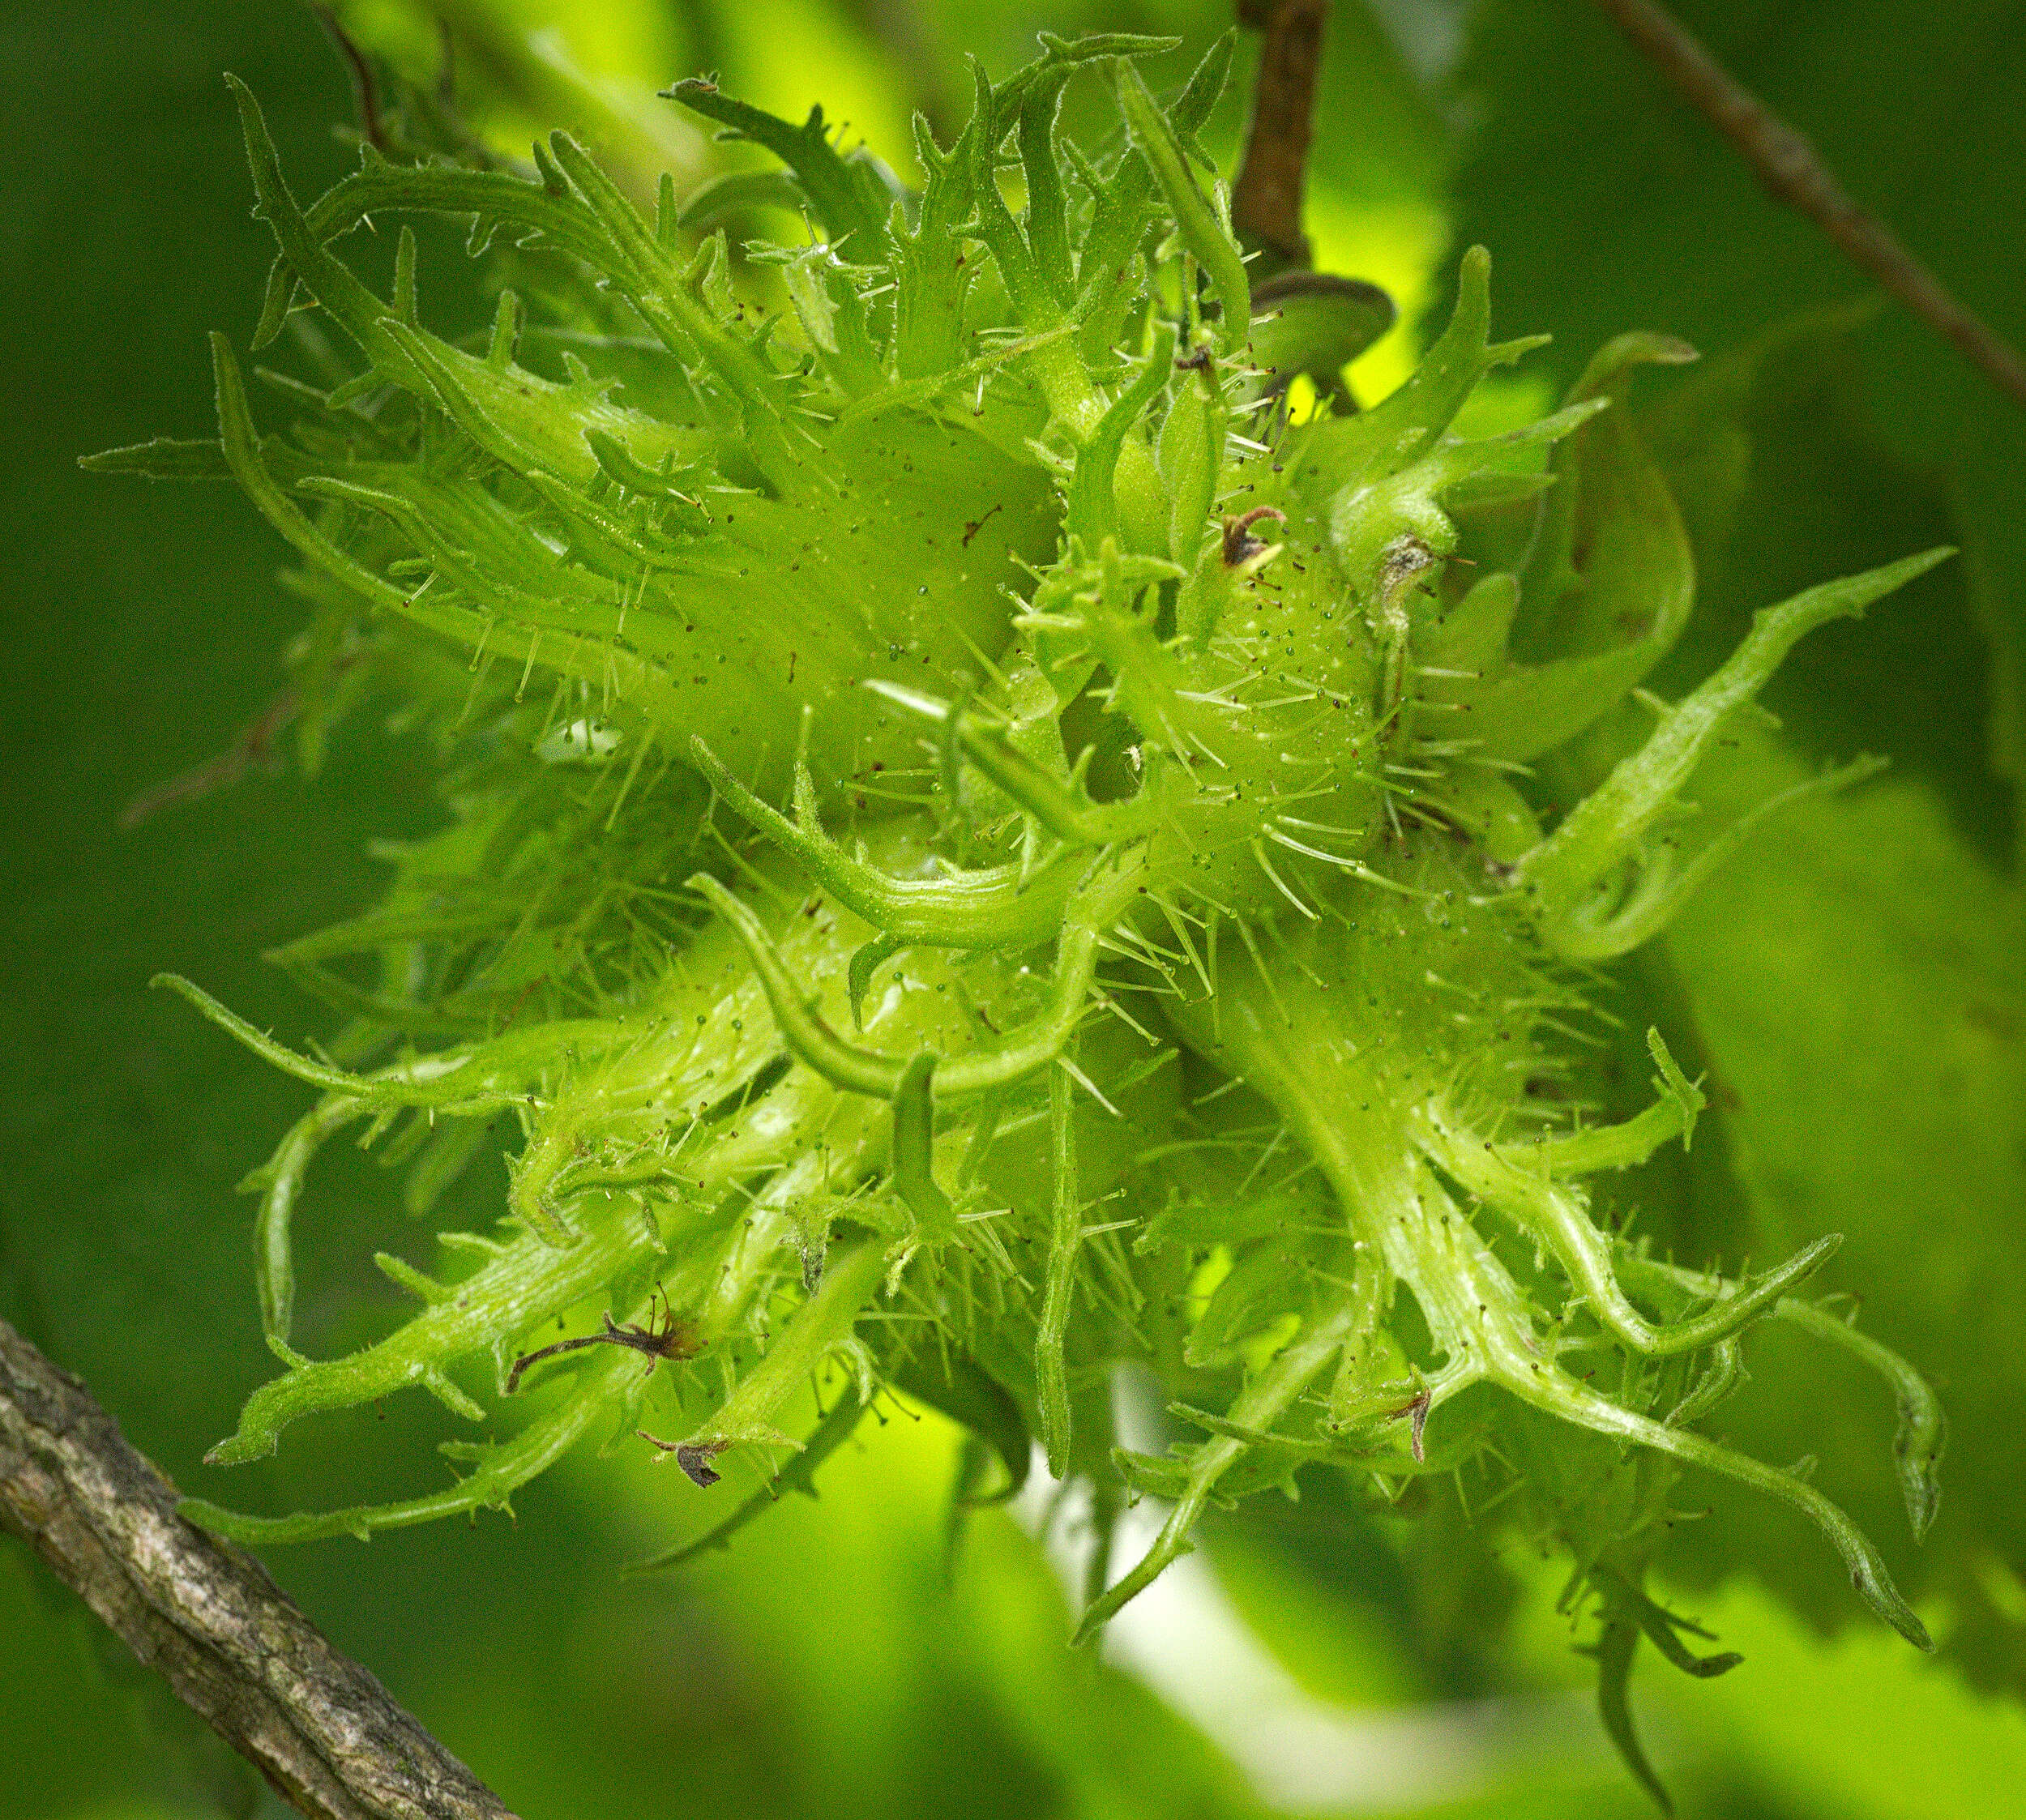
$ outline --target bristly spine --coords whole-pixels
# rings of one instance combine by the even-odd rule
[[[1089,1603],[1086,1637],[1183,1551],[1200,1512],[1328,1463],[1387,1500],[1437,1473],[1511,1481],[1596,1611],[1606,1723],[1650,1784],[1622,1701],[1637,1638],[1707,1674],[1642,1587],[1677,1472],[1694,1466],[1787,1500],[1820,1525],[1879,1615],[1926,1647],[1876,1549],[1814,1486],[1703,1434],[1756,1322],[1784,1318],[1880,1370],[1900,1400],[1900,1475],[1916,1535],[1934,1518],[1941,1413],[1908,1366],[1800,1295],[1834,1237],[1749,1280],[1665,1264],[1598,1223],[1584,1181],[1691,1138],[1703,1098],[1653,1032],[1654,1104],[1622,1125],[1583,1127],[1531,1092],[1558,1069],[1594,968],[1652,938],[1745,828],[1684,840],[1683,787],[1797,640],[1940,561],[1934,551],[1767,608],[1730,660],[1634,736],[1634,696],[1686,622],[1694,580],[1675,508],[1619,403],[1636,367],[1693,357],[1665,337],[1622,337],[1541,421],[1475,440],[1451,429],[1483,380],[1535,344],[1491,340],[1488,256],[1464,256],[1453,316],[1410,380],[1366,411],[1292,408],[1290,381],[1354,353],[1391,316],[1346,280],[1252,285],[1223,184],[1196,144],[1230,66],[1229,39],[1165,98],[1139,73],[1169,42],[1119,36],[1060,41],[1002,83],[976,72],[972,118],[951,147],[918,124],[919,194],[810,121],[796,128],[692,80],[671,96],[784,164],[643,214],[566,134],[536,146],[532,177],[458,152],[379,153],[306,207],[291,194],[252,96],[236,84],[259,207],[280,249],[258,340],[311,319],[330,382],[292,432],[263,436],[231,345],[215,337],[218,440],[114,451],[101,469],[235,478],[297,553],[312,621],[296,654],[314,738],[349,702],[390,694],[438,741],[449,823],[400,854],[383,904],[276,957],[349,1021],[324,1058],[295,1054],[180,980],[197,1008],[321,1096],[256,1173],[260,1308],[284,1374],[255,1394],[214,1462],[262,1457],[293,1421],[419,1385],[463,1420],[491,1418],[458,1374],[489,1359],[490,1403],[536,1412],[510,1441],[446,1446],[469,1471],[451,1490],[317,1516],[191,1513],[245,1541],[305,1540],[494,1506],[588,1433],[642,1434],[704,1487],[739,1449],[834,1448],[849,1423],[786,1432],[798,1389],[841,1361],[857,1400],[895,1385],[989,1432],[1017,1479],[1032,1433],[1054,1474],[1171,1506],[1154,1549]],[[511,1152],[498,1231],[441,1235],[475,1267],[444,1283],[382,1255],[423,1306],[379,1342],[336,1361],[293,1351],[291,1223],[318,1147],[356,1124],[409,1163],[408,1207],[422,1215],[483,1151]],[[453,218],[533,284],[472,346],[426,328],[405,229],[390,304],[351,273],[337,243],[404,212]],[[1156,1457],[1115,1448],[1104,1383],[1126,1361],[1151,1367],[1200,1438]],[[1618,755],[1553,823],[1529,767],[1606,727]],[[1061,95],[1079,77],[1109,84],[1122,130],[1102,157],[1058,141]],[[758,199],[805,213],[806,245],[697,237]]]

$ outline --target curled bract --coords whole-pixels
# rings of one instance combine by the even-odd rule
[[[1769,606],[1729,660],[1671,704],[1641,690],[1688,617],[1694,579],[1679,519],[1622,404],[1631,370],[1689,353],[1655,336],[1614,343],[1556,412],[1487,436],[1454,433],[1463,408],[1532,342],[1491,340],[1488,256],[1464,256],[1453,314],[1410,380],[1366,410],[1293,408],[1288,375],[1336,370],[1391,314],[1349,280],[1254,288],[1196,139],[1229,64],[1226,42],[1165,100],[1139,71],[1161,44],[1065,40],[975,100],[955,145],[921,130],[919,194],[840,149],[819,117],[793,127],[693,82],[673,96],[784,161],[644,215],[566,135],[536,147],[536,175],[378,156],[306,207],[291,195],[250,95],[237,90],[260,213],[280,248],[262,339],[311,305],[351,353],[294,431],[262,435],[233,351],[216,340],[218,441],[116,452],[102,468],[233,476],[301,558],[306,677],[392,694],[442,752],[448,824],[403,853],[382,908],[277,957],[350,1019],[332,1061],[289,1050],[180,980],[203,1014],[322,1095],[256,1173],[262,1311],[285,1373],[254,1394],[214,1462],[259,1458],[298,1420],[419,1386],[465,1422],[533,1412],[511,1440],[449,1442],[455,1488],[324,1516],[194,1515],[243,1540],[306,1540],[494,1506],[588,1433],[671,1456],[699,1487],[767,1459],[801,1485],[883,1385],[950,1409],[1018,1483],[1034,1435],[1052,1473],[1170,1506],[1147,1557],[1092,1591],[1086,1637],[1185,1549],[1200,1513],[1325,1465],[1387,1502],[1440,1475],[1515,1485],[1597,1609],[1607,1720],[1636,1765],[1622,1680],[1639,1637],[1694,1673],[1716,1672],[1640,1588],[1669,1487],[1689,1470],[1784,1498],[1818,1524],[1877,1613],[1926,1647],[1877,1550],[1820,1490],[1703,1433],[1760,1321],[1789,1320],[1881,1370],[1900,1403],[1900,1477],[1917,1535],[1934,1519],[1941,1414],[1912,1368],[1802,1297],[1834,1236],[1750,1278],[1681,1269],[1630,1245],[1597,1217],[1588,1182],[1693,1136],[1705,1100],[1653,1032],[1654,1100],[1617,1124],[1585,1122],[1554,1092],[1606,962],[1654,936],[1746,828],[1685,838],[1690,780],[1797,641],[1939,562],[1934,551]],[[494,1229],[443,1234],[440,1274],[379,1254],[420,1310],[362,1351],[320,1361],[293,1350],[290,1231],[318,1147],[357,1123],[408,1164],[417,1215],[485,1151],[510,1155]],[[425,327],[408,238],[386,301],[340,259],[345,235],[412,211],[464,220],[511,280],[482,351]],[[1154,1373],[1187,1440],[1157,1455],[1115,1447],[1106,1383],[1128,1361]],[[1101,156],[1058,141],[1057,102],[1077,77],[1109,84],[1124,130]],[[789,200],[809,216],[808,245],[695,240],[697,228]],[[1018,214],[997,180],[1010,147],[1024,176]],[[1528,768],[1555,755],[1560,808]],[[796,1433],[812,1380],[830,1411]]]

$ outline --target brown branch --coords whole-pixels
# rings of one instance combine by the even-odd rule
[[[77,1380],[60,1371],[4,1321],[0,1321],[0,1526],[21,1536],[85,1602],[299,1811],[318,1820],[514,1820],[505,1806],[397,1705],[371,1674],[338,1652],[251,1557],[178,1517],[175,1489],[122,1437],[116,1423]]]
[[[327,5],[313,4],[310,7],[345,62],[353,89],[355,104],[363,136],[375,149],[385,152],[388,148],[374,70],[366,56],[340,23],[334,11]]]
[[[136,828],[171,805],[204,797],[239,782],[254,766],[273,763],[276,741],[297,716],[301,706],[299,694],[292,687],[278,694],[224,751],[137,795],[122,810],[118,824],[126,831]]]
[[[1715,125],[1749,160],[1769,192],[1820,226],[1857,265],[1946,337],[2015,401],[2026,407],[2026,363],[2010,344],[1956,299],[1928,267],[1843,190],[1809,140],[1731,77],[1693,36],[1656,0],[1596,0],[1632,43],[1665,74],[1684,97]]]
[[[1238,20],[1264,34],[1245,153],[1231,194],[1232,223],[1243,246],[1267,255],[1254,273],[1264,278],[1289,269],[1308,270],[1311,263],[1310,248],[1302,226],[1303,183],[1311,139],[1315,88],[1328,0],[1238,0]]]

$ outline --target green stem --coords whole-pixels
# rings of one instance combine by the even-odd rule
[[[1909,1523],[1917,1540],[1923,1539],[1938,1510],[1940,1492],[1937,1469],[1947,1443],[1947,1417],[1938,1397],[1922,1376],[1900,1355],[1819,1305],[1786,1297],[1772,1305],[1772,1315],[1849,1353],[1885,1380],[1893,1391],[1900,1421],[1893,1450]],[[1626,1245],[1620,1250],[1620,1272],[1703,1297],[1721,1297],[1731,1290],[1725,1278],[1646,1258]]]
[[[622,1351],[587,1365],[572,1392],[552,1411],[528,1425],[511,1442],[486,1448],[472,1471],[452,1487],[436,1493],[381,1505],[267,1518],[236,1512],[202,1499],[185,1499],[178,1506],[180,1515],[227,1540],[252,1547],[310,1541],[349,1534],[363,1541],[378,1530],[411,1526],[482,1508],[510,1510],[510,1494],[558,1461],[643,1374],[638,1357]]]
[[[1374,1286],[1383,1280],[1377,1259],[1363,1255],[1353,1287],[1314,1317],[1242,1391],[1232,1406],[1229,1419],[1233,1426],[1267,1433],[1341,1349],[1373,1323],[1376,1314]],[[1220,1477],[1249,1451],[1253,1443],[1220,1433],[1202,1445],[1191,1458],[1186,1491],[1172,1508],[1155,1543],[1139,1563],[1087,1608],[1073,1640],[1079,1645],[1091,1642],[1112,1617],[1192,1546],[1190,1537]]]
[[[356,1096],[331,1094],[293,1125],[267,1164],[248,1177],[241,1187],[263,1190],[254,1238],[257,1288],[264,1333],[286,1341],[292,1328],[294,1290],[292,1242],[293,1216],[307,1166],[325,1142],[372,1109]]]
[[[1414,1109],[1405,1121],[1411,1142],[1466,1189],[1548,1247],[1601,1324],[1631,1351],[1656,1357],[1695,1352],[1729,1337],[1765,1312],[1780,1296],[1819,1269],[1841,1242],[1840,1234],[1824,1235],[1777,1267],[1729,1293],[1703,1314],[1657,1326],[1643,1317],[1626,1296],[1614,1268],[1614,1241],[1593,1223],[1582,1196],[1543,1176],[1524,1170],[1430,1103]]]
[[[1037,1389],[1041,1434],[1051,1475],[1059,1479],[1068,1473],[1071,1417],[1063,1347],[1075,1284],[1075,1262],[1081,1242],[1083,1209],[1079,1194],[1072,1102],[1073,1086],[1066,1069],[1058,1066],[1049,1071],[1049,1104],[1054,1182],[1054,1212],[1049,1237],[1044,1302],[1035,1348]]]
[[[1070,904],[1058,951],[1054,983],[1046,1009],[1003,1042],[942,1062],[937,1074],[938,1097],[951,1100],[1013,1084],[1045,1067],[1058,1055],[1084,1015],[1103,939],[1138,896],[1145,870],[1144,857],[1136,853],[1113,861],[1108,874],[1086,882]],[[890,1100],[896,1095],[913,1057],[894,1058],[848,1044],[832,1030],[804,994],[757,916],[722,883],[701,873],[688,882],[729,923],[748,950],[786,1045],[801,1061],[845,1091]]]

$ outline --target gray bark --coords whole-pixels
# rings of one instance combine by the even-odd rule
[[[229,1742],[256,1765],[284,1799],[315,1820],[514,1820],[506,1807],[395,1702],[373,1675],[336,1651],[252,1557],[179,1517],[176,1489],[122,1438],[116,1424],[78,1380],[59,1370],[6,1322],[0,1320],[0,1526],[25,1539],[50,1568]]]

